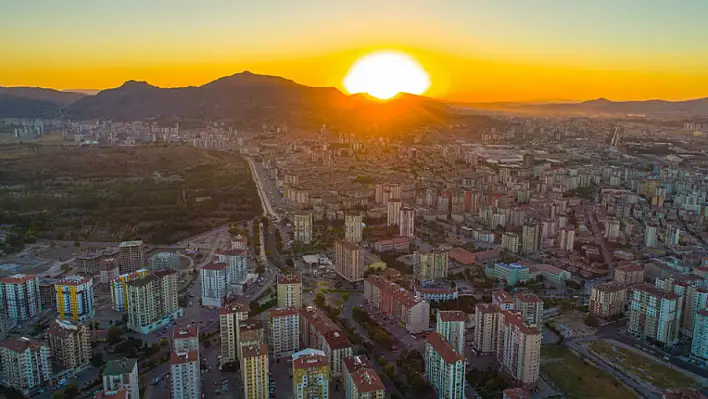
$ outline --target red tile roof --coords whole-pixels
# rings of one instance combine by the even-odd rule
[[[198,333],[199,329],[196,324],[191,324],[184,326],[174,326],[172,338],[175,339],[180,339],[193,338],[198,337]]]
[[[360,356],[349,357],[344,359],[344,364],[348,374],[351,376],[351,380],[357,388],[357,391],[361,393],[366,393],[379,391],[385,389],[385,387],[368,358],[364,355],[358,355]]]
[[[10,284],[20,284],[25,283],[36,278],[37,278],[37,276],[29,274],[16,274],[0,279],[0,282]]]
[[[301,283],[301,277],[298,275],[279,275],[278,278],[277,283],[280,284],[290,284]]]
[[[316,354],[305,354],[300,356],[292,362],[294,368],[301,369],[328,366],[327,357],[322,355]]]
[[[274,309],[269,309],[269,318],[280,317],[290,316],[294,315],[299,314],[298,309],[294,308],[272,308]]]
[[[458,322],[463,321],[463,322],[467,320],[467,316],[463,311],[455,310],[449,311],[439,311],[439,316],[442,322]]]
[[[198,350],[190,350],[188,351],[177,352],[175,351],[171,352],[170,364],[173,365],[180,364],[184,364],[192,362],[198,362],[199,352]]]
[[[450,363],[454,363],[465,360],[463,356],[452,349],[451,345],[437,332],[431,332],[426,338],[427,343],[431,345],[436,352],[443,358],[445,362]]]
[[[202,267],[203,270],[225,270],[228,266],[228,264],[224,262],[212,262]]]

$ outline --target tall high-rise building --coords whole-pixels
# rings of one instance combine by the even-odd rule
[[[616,241],[619,236],[620,228],[620,222],[617,218],[613,217],[607,217],[605,224],[605,237],[610,241]]]
[[[92,356],[91,343],[91,334],[88,325],[75,323],[70,321],[57,319],[49,328],[47,336],[52,359],[55,366],[55,370],[68,370],[75,369],[88,365]]]
[[[402,205],[401,200],[390,200],[387,205],[387,226],[392,226],[396,225],[396,226],[400,224],[400,212]]]
[[[515,233],[509,232],[505,232],[502,236],[502,242],[501,244],[502,248],[514,253],[517,253],[519,250],[519,236]]]
[[[165,269],[128,282],[127,286],[128,304],[128,327],[138,332],[145,334],[166,325],[183,312],[178,306],[177,291],[177,273],[171,270]]]
[[[640,283],[644,281],[644,277],[645,273],[643,266],[632,264],[626,264],[624,265],[620,265],[615,268],[614,280],[621,284],[626,285],[631,285]]]
[[[269,351],[267,345],[262,344],[260,345],[248,346],[243,348],[243,359],[241,365],[242,386],[243,386],[245,399],[269,399],[269,360],[268,355]]]
[[[293,396],[296,398],[308,399],[323,398],[329,398],[330,372],[329,363],[326,355],[323,351],[314,349],[306,349],[292,354],[292,364]]]
[[[56,283],[57,307],[57,311],[59,319],[68,319],[80,322],[85,322],[93,318],[95,314],[94,305],[93,279],[89,277],[77,276],[69,276],[60,280]]]
[[[369,305],[383,314],[393,318],[402,324],[410,333],[418,333],[427,330],[429,327],[430,304],[424,300],[397,284],[386,280],[379,276],[371,275],[364,281],[364,298]]]
[[[418,250],[413,253],[413,261],[414,277],[420,281],[425,281],[448,278],[449,253],[446,250],[436,249],[434,250],[425,252]]]
[[[386,189],[384,184],[380,183],[375,185],[375,203],[381,205],[379,204],[384,204],[384,200],[386,192]]]
[[[344,391],[346,399],[386,399],[386,390],[384,385],[372,364],[365,355],[358,355],[349,357],[344,359]]]
[[[473,342],[476,354],[488,354],[496,352],[498,344],[498,320],[497,315],[499,308],[493,304],[479,303],[475,305],[475,326]]]
[[[12,388],[17,390],[27,397],[37,393],[40,388],[50,382],[53,376],[52,367],[50,360],[50,350],[43,342],[34,339],[10,337],[0,343],[0,383],[7,388]]]
[[[426,376],[436,393],[435,397],[439,399],[461,399],[465,398],[465,357],[455,351],[445,339],[438,332],[432,332],[426,337],[425,353],[424,357],[425,361],[425,370]]]
[[[389,184],[387,187],[389,194],[389,200],[398,201],[402,200],[402,188],[401,184]]]
[[[534,164],[534,154],[530,153],[528,153],[523,155],[523,165],[524,169],[532,169]]]
[[[39,279],[36,275],[15,274],[10,276],[0,279],[0,302],[2,302],[7,318],[8,327],[25,323],[39,314],[42,310]]]
[[[128,306],[127,287],[128,282],[145,276],[150,272],[146,269],[140,269],[134,272],[123,274],[111,280],[110,285],[112,305],[113,310],[120,312],[126,311]]]
[[[143,241],[126,241],[120,243],[119,246],[118,260],[120,271],[123,274],[132,272],[145,267],[145,251]]]
[[[588,307],[590,313],[598,317],[607,318],[623,314],[626,298],[626,286],[616,281],[612,281],[605,283],[596,285],[592,287],[591,295]]]
[[[540,247],[540,226],[535,224],[528,224],[523,226],[522,237],[522,253],[527,254],[535,253]]]
[[[353,243],[346,241],[337,241],[335,245],[335,270],[339,275],[348,281],[353,282],[359,281],[363,279],[363,274],[364,270],[361,259],[361,249],[358,244]]]
[[[557,237],[558,245],[557,245],[560,249],[571,252],[573,251],[575,236],[575,230],[571,228],[563,228],[559,229]]]
[[[541,329],[537,327],[531,327],[525,324],[521,314],[508,311],[499,311],[498,336],[497,359],[502,369],[515,380],[523,384],[534,384],[538,381],[540,369],[541,335]]]
[[[309,212],[298,212],[293,214],[292,218],[293,226],[293,240],[298,243],[305,244],[309,244],[312,240],[312,214]]]
[[[203,266],[200,270],[201,292],[201,298],[202,306],[219,308],[224,305],[228,294],[228,278],[227,271],[229,264],[222,262],[217,263],[213,262]]]
[[[645,247],[652,248],[650,247],[655,247],[657,243],[657,226],[654,224],[647,224],[645,230],[645,234],[644,243]]]
[[[666,345],[673,345],[677,341],[680,328],[680,323],[679,319],[680,311],[679,296],[675,293],[663,290],[644,283],[636,285],[630,289],[630,296],[629,319],[627,326],[628,332],[638,337],[645,338],[650,338]]]
[[[535,326],[540,326],[543,313],[543,302],[537,295],[530,293],[519,293],[515,295],[515,311],[520,313],[525,324]]]
[[[222,364],[230,363],[240,359],[240,326],[248,317],[248,305],[237,303],[233,303],[219,308],[220,341],[221,347],[220,355]]]
[[[195,323],[183,326],[174,326],[172,334],[172,340],[173,350],[179,352],[191,350],[199,351],[199,328]]]
[[[176,350],[171,353],[170,362],[170,373],[171,399],[201,399],[200,361],[199,360],[199,350],[186,350],[178,351]]]
[[[465,353],[465,336],[467,317],[464,312],[457,310],[452,310],[450,311],[438,311],[437,315],[436,332],[440,334],[451,346],[457,353],[464,355]]]
[[[363,214],[360,212],[351,212],[346,214],[345,215],[345,240],[355,243],[359,243],[362,239],[363,223]]]
[[[298,275],[279,275],[277,281],[277,295],[278,307],[283,308],[291,308],[300,309],[302,306],[302,278]]]
[[[415,209],[411,207],[404,207],[406,206],[400,208],[399,227],[399,235],[403,237],[411,238],[415,238]]]
[[[228,285],[241,284],[247,279],[248,271],[248,253],[247,249],[232,249],[228,251],[221,250],[216,252],[217,257],[219,262],[227,264],[226,275]],[[232,292],[230,288],[228,292]]]
[[[691,345],[691,359],[704,366],[708,365],[708,309],[702,309],[697,312],[694,319],[694,327]]]
[[[292,355],[300,349],[300,314],[298,310],[294,308],[277,308],[269,310],[269,348],[272,352],[273,358],[278,358]]]
[[[170,252],[160,252],[156,254],[151,256],[149,262],[151,270],[155,270],[170,269],[175,270],[179,268],[180,264],[180,257],[178,253]]]
[[[666,228],[665,237],[664,241],[666,245],[671,246],[675,246],[679,244],[681,229],[677,227],[677,226],[673,224],[669,224]]]
[[[137,359],[131,358],[123,358],[116,360],[108,361],[105,366],[102,378],[104,391],[112,391],[125,390],[128,394],[127,399],[140,399],[139,394],[139,384],[138,363]]]

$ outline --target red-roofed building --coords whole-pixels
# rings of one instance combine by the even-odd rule
[[[438,332],[432,332],[426,337],[425,354],[425,367],[426,377],[437,393],[437,397],[444,398],[463,399],[465,396],[465,357],[455,351],[445,339]]]
[[[357,399],[386,399],[386,394],[385,387],[368,358],[364,355],[358,355],[344,359],[344,388],[346,398]]]
[[[195,324],[190,324],[185,326],[175,326],[172,333],[173,347],[174,351],[199,350],[199,327]]]
[[[201,301],[203,306],[219,308],[224,305],[228,292],[228,277],[227,270],[229,266],[226,262],[208,263],[200,269],[201,287]]]
[[[429,312],[430,306],[428,302],[418,298],[402,287],[392,282],[385,280],[379,276],[371,275],[365,280],[364,289],[364,296],[369,305],[376,309],[382,314],[390,316],[397,320],[411,333],[416,333],[424,331],[429,328]]]
[[[39,314],[42,310],[39,278],[34,275],[16,274],[0,279],[0,300],[7,315],[8,321],[11,326],[25,323]]]
[[[171,398],[197,399],[201,399],[201,388],[200,371],[199,350],[186,350],[184,351],[172,351],[170,359],[170,370]]]
[[[300,349],[300,312],[295,308],[275,308],[268,311],[269,319],[269,348],[273,357],[276,358],[290,356]]]

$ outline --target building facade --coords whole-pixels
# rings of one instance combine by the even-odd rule
[[[279,275],[277,281],[277,292],[278,308],[293,308],[298,309],[302,307],[302,278],[298,275]]]
[[[415,251],[413,255],[413,263],[414,277],[419,281],[424,281],[448,278],[449,253],[445,250],[436,249],[428,252],[419,251]]]
[[[125,390],[128,394],[127,399],[140,399],[139,394],[140,387],[139,384],[138,363],[137,359],[129,358],[120,359],[106,362],[102,378],[104,391],[112,391]]]
[[[514,296],[515,302],[514,309],[521,314],[524,321],[527,325],[541,326],[541,324],[543,313],[543,301],[537,295],[529,293],[519,293]]]
[[[123,274],[132,272],[141,269],[145,267],[145,249],[142,241],[127,241],[119,243],[118,254],[118,261],[120,272]]]
[[[671,346],[677,342],[680,326],[679,317],[680,313],[679,296],[675,293],[662,290],[648,284],[639,284],[630,289],[629,320],[627,324],[628,332],[638,337],[653,339],[667,346]]]
[[[329,364],[326,356],[323,351],[314,349],[305,349],[292,355],[292,367],[293,397],[297,399],[306,399],[316,398],[329,399],[330,373]]]
[[[149,264],[150,262],[150,269],[154,271],[157,270],[167,269],[176,270],[180,267],[180,258],[179,254],[172,252],[160,252],[150,257]]]
[[[219,309],[220,341],[221,348],[220,352],[221,358],[221,364],[231,363],[237,360],[241,360],[240,355],[240,324],[248,318],[248,313],[249,309],[247,305],[237,303],[233,303],[225,306]]]
[[[691,352],[690,359],[704,367],[708,365],[708,309],[702,309],[697,312],[694,319],[694,327],[691,346]]]
[[[541,340],[542,336],[540,328],[526,325],[521,314],[509,311],[499,311],[498,332],[497,360],[504,371],[516,381],[524,385],[533,385],[538,381],[540,368]]]
[[[30,320],[39,314],[42,310],[39,277],[32,275],[16,274],[0,279],[0,299],[3,309],[7,316],[7,322],[9,326],[20,325]]]
[[[642,283],[644,280],[645,270],[644,272],[644,267],[638,265],[632,264],[626,264],[624,265],[620,265],[615,268],[615,272],[614,279],[619,283],[625,285],[632,285]]]
[[[437,315],[436,332],[442,336],[456,352],[463,355],[466,353],[465,348],[465,336],[467,316],[464,312],[456,310],[450,311],[438,311]]]
[[[345,214],[345,240],[354,243],[358,243],[362,241],[363,221],[363,214],[360,212],[354,212]]]
[[[244,392],[244,399],[269,399],[269,360],[268,356],[269,350],[265,344],[254,346],[248,346],[243,348],[243,359],[241,367],[242,384]]]
[[[202,399],[201,388],[199,352],[199,350],[186,350],[178,351],[176,350],[171,352],[170,363],[170,373],[171,399]]]
[[[91,332],[88,325],[75,323],[70,321],[57,319],[50,327],[47,334],[51,357],[57,370],[74,370],[89,366],[92,354],[91,339]]]
[[[336,273],[348,281],[353,282],[361,281],[363,278],[364,269],[362,265],[361,254],[361,249],[358,244],[346,241],[338,241],[335,245],[335,261]]]
[[[457,353],[443,337],[435,331],[428,335],[426,339],[424,359],[425,359],[425,373],[428,380],[435,391],[435,397],[439,399],[461,399],[465,398],[465,358],[461,354]]]
[[[365,355],[357,355],[344,359],[344,391],[346,399],[386,399],[386,390],[384,385],[371,362]]]
[[[600,284],[592,287],[591,295],[588,307],[590,313],[595,316],[603,318],[608,318],[624,314],[625,305],[627,294],[626,286],[616,281],[611,281],[606,283]]]
[[[416,333],[424,331],[429,328],[429,320],[430,306],[428,302],[417,297],[397,284],[383,279],[379,276],[371,275],[365,280],[364,287],[364,295],[365,299],[369,305],[383,314],[393,318],[399,322],[405,329],[412,333]]]
[[[75,276],[68,276],[58,281],[55,286],[56,290],[57,304],[57,311],[59,319],[68,319],[80,322],[85,322],[93,318],[95,314],[94,305],[94,298],[93,279],[89,277]]]
[[[212,262],[204,266],[200,270],[201,294],[201,302],[202,306],[219,308],[224,305],[228,294],[228,276],[227,274],[228,264],[223,262],[216,263]]]
[[[405,207],[401,207],[399,221],[400,219],[399,230],[399,236],[409,238],[415,238],[415,209],[411,207],[407,207],[403,206]]]
[[[10,337],[0,343],[0,378],[3,386],[16,389],[27,397],[38,392],[38,390],[50,383],[53,375],[52,366],[50,362],[50,349],[43,343],[39,341],[31,339]]]
[[[299,212],[292,215],[293,228],[292,232],[294,241],[301,244],[309,244],[312,240],[312,214],[309,212]]]
[[[277,358],[289,356],[296,352],[300,349],[300,314],[298,310],[294,308],[277,308],[269,310],[269,348],[272,353],[272,357]]]
[[[150,272],[146,269],[140,269],[134,272],[121,275],[111,280],[110,285],[112,305],[113,310],[120,312],[126,311],[128,306],[127,286],[127,282],[144,277]]]

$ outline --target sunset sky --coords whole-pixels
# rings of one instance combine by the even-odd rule
[[[582,100],[601,97],[619,100],[658,98],[673,100],[708,97],[708,1],[702,0],[405,0],[311,0],[307,1],[285,0],[0,0],[0,86],[38,86],[62,89],[100,89],[118,86],[127,80],[144,80],[159,87],[197,85],[240,71],[280,75],[308,85],[342,87],[342,80],[352,62],[362,55],[377,49],[402,50],[417,58],[431,76],[432,85],[427,95],[463,101],[508,101],[562,99]]]

